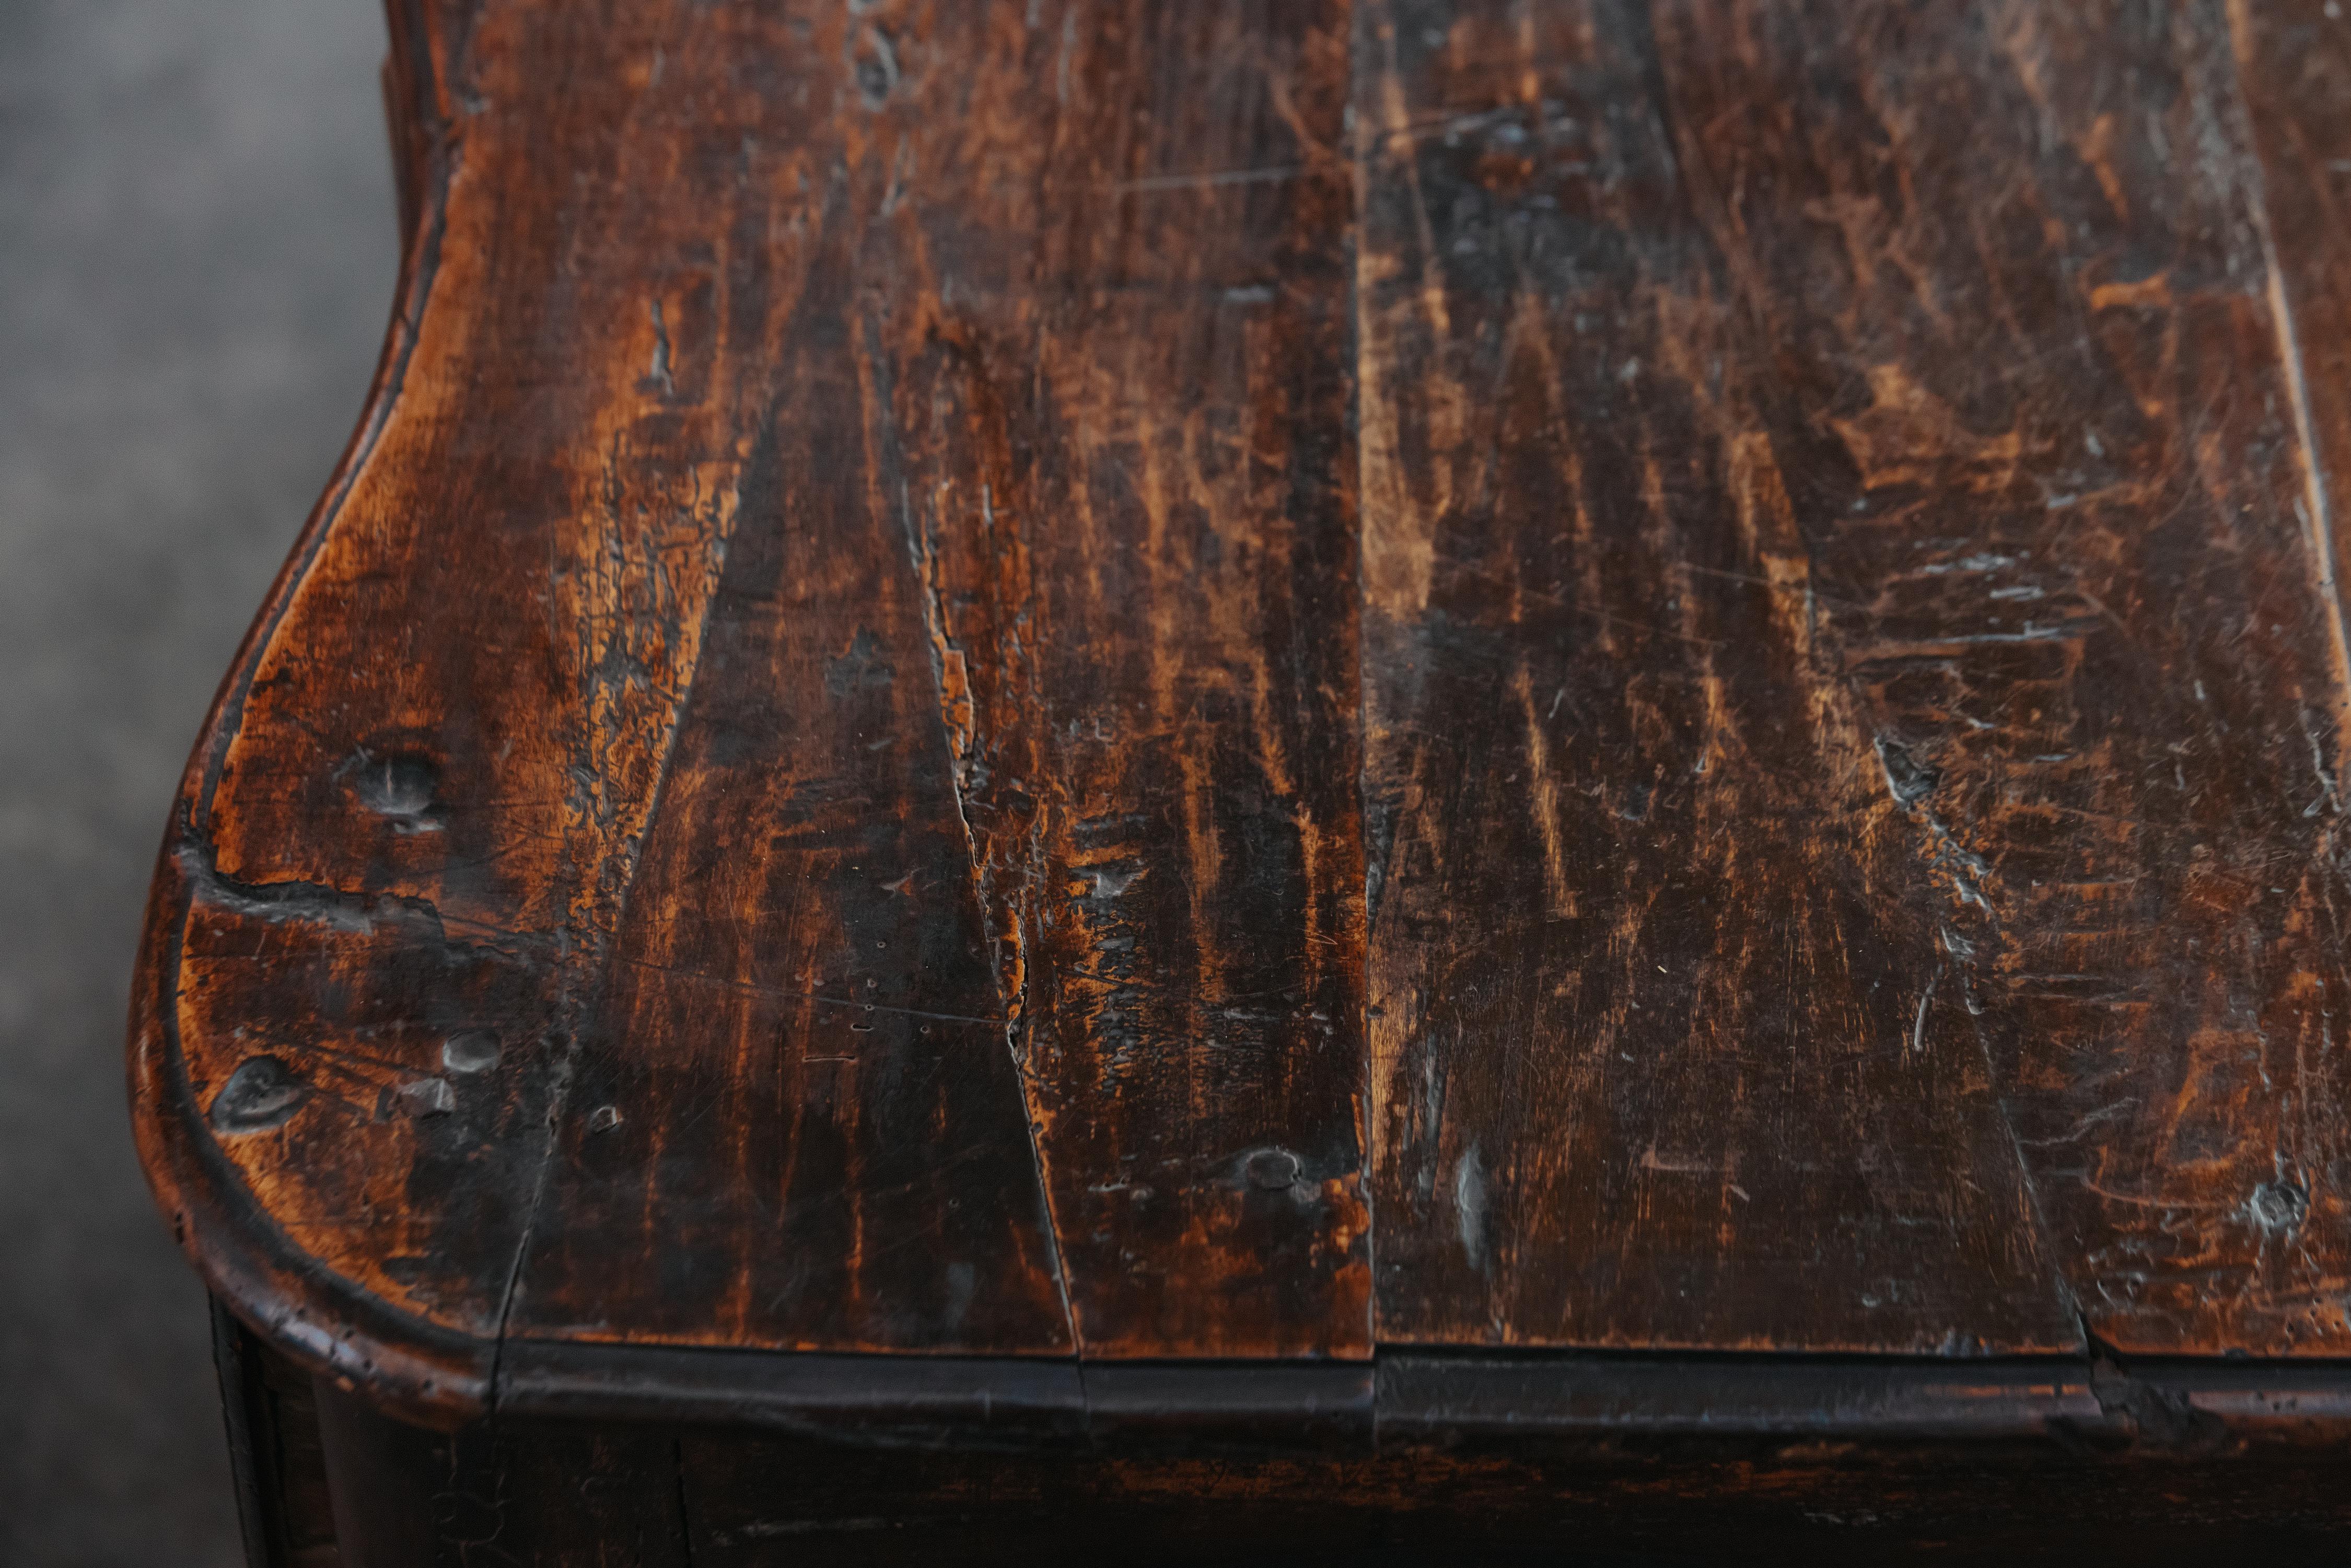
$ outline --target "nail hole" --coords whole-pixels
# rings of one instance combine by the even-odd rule
[[[450,1072],[467,1075],[488,1071],[499,1064],[503,1050],[496,1033],[488,1030],[472,1029],[454,1033],[444,1040],[441,1054],[444,1066]]]
[[[439,831],[442,814],[435,800],[439,779],[438,768],[428,758],[412,754],[374,755],[363,750],[346,764],[351,789],[362,806],[392,821],[396,831],[406,833]]]
[[[1251,1186],[1263,1190],[1284,1190],[1291,1187],[1300,1180],[1303,1164],[1295,1154],[1285,1149],[1269,1148],[1258,1151],[1248,1158],[1245,1167],[1246,1179]]]
[[[308,1088],[279,1059],[270,1056],[247,1058],[235,1070],[214,1100],[210,1114],[214,1127],[224,1134],[243,1134],[265,1131],[282,1125],[292,1117],[308,1093]]]

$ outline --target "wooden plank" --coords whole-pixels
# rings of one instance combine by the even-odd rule
[[[892,366],[910,528],[931,593],[939,686],[1058,1227],[1081,1346],[1090,1356],[1365,1354],[1370,1347],[1368,1233],[1362,1184],[1361,916],[1353,457],[1349,432],[1345,5],[1044,5],[940,37],[907,112],[957,130],[909,143],[906,210],[892,230],[880,351]]]
[[[2330,841],[2341,678],[2331,601],[2314,589],[2296,430],[2275,344],[2222,16],[2214,5],[2115,16],[2065,8],[1721,5],[1633,8],[1386,5],[1366,13],[1355,88],[1362,152],[1367,758],[1374,893],[1371,963],[1382,1336],[1397,1340],[1890,1351],[2055,1349],[2088,1330],[2133,1350],[2280,1352],[2342,1345],[2340,1213],[2326,1192],[2344,1099],[2320,998],[2339,967]]]
[[[715,99],[742,57],[761,61],[760,87],[687,130],[778,204],[747,225],[723,259],[724,287],[789,294],[774,349],[737,350],[768,396],[725,574],[711,609],[706,653],[595,1016],[512,1322],[530,1337],[836,1350],[1067,1354],[1071,1340],[933,680],[925,590],[908,549],[891,431],[878,423],[864,317],[877,277],[864,234],[902,172],[856,64],[878,60],[891,16],[705,16],[664,51],[664,71]]]
[[[775,366],[775,478],[736,537],[697,690],[582,1081],[622,1118],[610,1136],[573,1120],[517,1319],[532,1331],[846,1348],[1054,1349],[1041,1318],[1054,1260],[1032,1248],[1029,1131],[991,1118],[1018,1061],[1080,1344],[1091,1355],[1366,1354],[1369,1341],[1359,1129],[1360,865],[1354,791],[1352,462],[1346,446],[1344,43],[1335,10],[1132,5],[817,8],[759,35],[772,118],[747,132],[752,183],[810,188],[790,235],[735,264],[806,275]],[[617,1299],[610,1248],[619,1234],[645,1285]],[[719,69],[673,50],[671,71]]]

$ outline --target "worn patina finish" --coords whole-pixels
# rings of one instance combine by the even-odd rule
[[[381,1408],[439,1423],[656,1385],[702,1410],[673,1356],[714,1349],[1033,1361],[980,1408],[1118,1409],[1125,1363],[1220,1364],[1130,1404],[1178,1425],[1280,1406],[1300,1368],[1298,1421],[1443,1426],[1369,1371],[1421,1352],[2043,1358],[2053,1380],[1997,1401],[2000,1432],[2146,1425],[2103,1356],[2231,1357],[2244,1393],[2178,1395],[2227,1430],[2306,1358],[2351,1355],[2351,1078],[2341,774],[2349,700],[2335,500],[2351,478],[2351,35],[2329,6],[1444,0],[753,4],[747,0],[402,0],[389,73],[409,249],[381,371],[352,447],[225,683],[172,819],[134,1009],[133,1092],[150,1176],[214,1290],[271,1344]],[[1988,1396],[1927,1379],[1917,1408],[1963,1429]]]

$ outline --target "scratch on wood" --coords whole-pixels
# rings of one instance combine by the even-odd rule
[[[2351,705],[2351,635],[2338,578],[2329,498],[2312,414],[2304,358],[2267,206],[2267,176],[2258,157],[2249,153],[2238,160],[2246,192],[2245,207],[2259,242],[2264,266],[2267,306],[2288,393],[2304,493],[2299,511],[2327,616],[2337,679],[2337,745],[2345,737],[2344,707]],[[2243,68],[2253,49],[2246,0],[2226,0],[2235,71],[2231,74],[2241,111],[2244,109]]]
[[[883,456],[883,480],[894,495],[925,630],[936,706],[949,763],[949,792],[965,844],[974,893],[987,924],[987,862],[971,821],[967,795],[977,747],[977,712],[971,692],[965,651],[954,636],[942,583],[943,565],[931,533],[917,518],[905,476],[890,389],[890,365],[876,320],[869,316],[865,320],[865,357],[871,380],[867,414],[875,450]],[[1082,1354],[1079,1317],[1071,1307],[1061,1239],[1061,1226],[1039,1135],[1039,1100],[1031,1066],[1019,1043],[1026,1012],[1029,978],[1026,925],[1015,911],[1003,924],[1010,941],[1009,976],[998,971],[998,985],[1006,1012],[1002,1036],[1021,1088],[1023,1122],[1031,1166],[1046,1215],[1049,1260],[1071,1343]]]

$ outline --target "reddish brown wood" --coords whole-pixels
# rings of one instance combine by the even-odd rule
[[[746,99],[737,183],[789,194],[726,276],[779,269],[799,292],[776,348],[766,452],[710,612],[701,669],[579,1091],[623,1117],[610,1136],[575,1117],[520,1301],[525,1333],[611,1317],[609,1236],[643,1223],[671,1260],[622,1332],[727,1343],[1065,1351],[1050,1272],[1062,1270],[1078,1340],[1093,1354],[1365,1353],[1369,1321],[1356,1112],[1360,860],[1354,807],[1352,483],[1344,438],[1344,45],[1332,16],[1140,5],[1010,14],[904,6],[756,28],[705,60],[673,45],[664,79],[691,84],[748,55],[820,90]],[[1061,1250],[1047,1249],[1009,1070],[1018,1061]],[[583,265],[630,274],[644,242],[631,235]],[[1166,387],[1192,388],[1182,419],[1167,418]]]
[[[1357,802],[1353,454],[1349,434],[1345,10],[1340,4],[1167,5],[1047,8],[998,55],[942,36],[925,58],[938,74],[907,117],[956,131],[925,136],[908,177],[950,195],[909,225],[895,263],[893,380],[919,560],[934,596],[941,693],[1033,1107],[1082,1350],[1095,1355],[1367,1354],[1370,1347],[1368,1228],[1361,1176],[1361,850]],[[970,57],[987,57],[983,95],[950,86]]]
[[[875,426],[870,269],[862,231],[887,193],[895,154],[848,66],[854,33],[815,36],[745,8],[716,18],[685,5],[645,8],[636,40],[593,16],[522,11],[518,20],[584,39],[616,100],[656,54],[664,64],[649,123],[689,120],[726,152],[665,178],[623,175],[621,192],[663,190],[703,219],[563,223],[598,236],[578,250],[578,274],[632,287],[651,234],[674,235],[680,287],[630,308],[652,326],[632,393],[651,411],[642,441],[654,461],[700,439],[675,421],[739,376],[747,389],[731,436],[742,467],[697,478],[727,538],[690,613],[702,653],[664,746],[662,804],[627,897],[627,913],[585,1005],[575,1080],[543,1186],[541,1244],[520,1264],[512,1327],[517,1333],[803,1348],[1066,1354],[1071,1339],[929,663],[928,600],[908,549],[892,431]],[[506,134],[536,144],[519,82]],[[697,537],[687,497],[666,501],[681,540]],[[632,478],[614,476],[608,493],[631,508],[645,504]],[[612,1248],[623,1237],[639,1270],[616,1280]],[[536,59],[551,46],[518,36],[511,57]],[[821,92],[781,91],[777,82],[822,82]],[[747,59],[773,75],[737,80]]]
[[[2090,1333],[2141,1351],[2341,1351],[2346,1240],[2334,1174],[2345,1145],[2335,786],[2342,687],[2339,601],[2314,559],[2302,450],[2225,20],[2219,9],[1708,6],[1515,10],[1372,8],[1356,86],[1364,152],[1364,284],[1370,796],[1380,864],[1372,955],[1382,1336],[1439,1341],[1870,1350],[2051,1350]]]
[[[1750,157],[1773,175],[1771,213],[1828,200],[1837,178],[1767,112],[1808,61],[1776,59],[1723,102],[1678,103],[1666,43],[1635,8],[1550,7],[1531,26],[1498,5],[1460,6],[1447,27],[1386,6],[1365,12],[1357,90],[1366,196],[1363,243],[1370,788],[1380,867],[1372,966],[1383,1336],[1414,1341],[1890,1350],[2046,1350],[2076,1342],[1965,1009],[1920,1009],[1960,922],[1915,844],[1817,596],[1864,591],[1820,582],[1825,497],[1844,455],[1776,445],[1763,402],[1792,373],[1847,393],[1871,356],[1823,343],[1834,369],[1801,358],[1763,279],[1744,300],[1708,159]],[[1756,16],[1763,47],[1791,48],[1794,19]],[[1850,529],[1904,548],[1914,531],[1868,517]],[[1883,578],[1917,569],[1897,554],[1852,569]],[[1752,109],[1767,121],[1716,134],[1712,120]]]
[[[352,445],[225,685],[174,809],[133,1001],[132,1093],[150,1178],[215,1291],[267,1342],[374,1411],[448,1427],[492,1408],[632,1423],[661,1416],[1013,1448],[1420,1449],[1741,1427],[1758,1439],[1886,1445],[1913,1418],[1951,1440],[2251,1451],[2305,1397],[2340,1414],[2278,1361],[2351,1351],[2339,766],[2347,687],[2334,503],[2351,474],[2346,36],[2323,6],[1437,0],[794,4],[402,0],[389,66],[408,252],[382,367]],[[1773,1374],[1704,1359],[1717,1394],[1591,1393],[1592,1363],[1454,1363],[1416,1406],[1423,1348],[1925,1357]],[[1869,1378],[1981,1354],[2044,1358],[2050,1395],[1884,1393]],[[2133,1384],[2101,1355],[2246,1356],[2243,1384]]]

